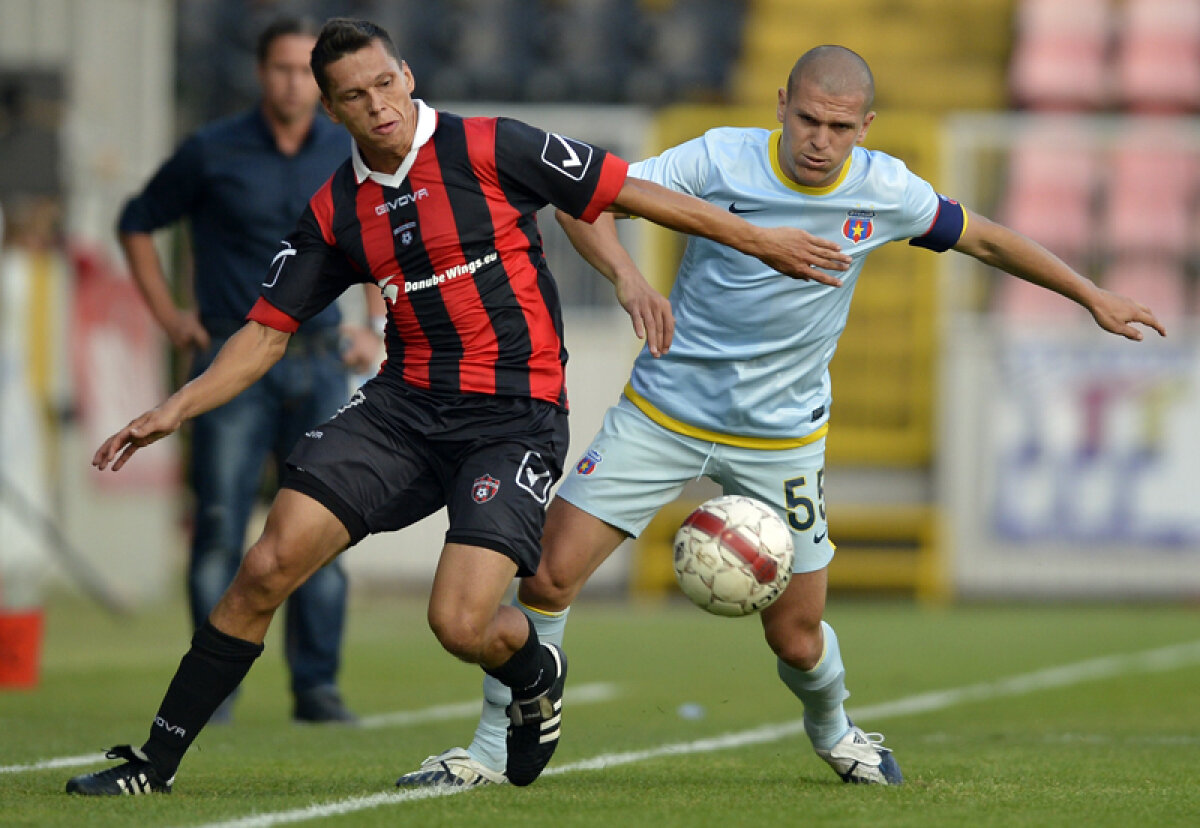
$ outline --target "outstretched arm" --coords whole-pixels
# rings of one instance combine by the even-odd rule
[[[290,334],[250,321],[225,343],[211,365],[200,375],[185,385],[157,407],[142,414],[104,442],[93,456],[92,465],[103,471],[111,464],[113,471],[119,471],[136,451],[176,431],[184,421],[224,404],[262,377],[284,354]]]
[[[601,214],[593,224],[574,219],[562,211],[557,209],[556,218],[574,247],[586,261],[614,285],[618,301],[629,315],[638,338],[646,340],[647,347],[653,356],[658,357],[669,349],[673,336],[674,320],[669,301],[649,284],[619,241],[613,216],[609,214]]]
[[[835,242],[819,238],[797,228],[783,227],[759,227],[705,201],[632,176],[627,178],[611,209],[642,217],[673,230],[710,239],[755,257],[779,272],[789,276],[835,286],[841,286],[841,280],[825,271],[846,271],[851,261]]]
[[[1141,342],[1143,334],[1133,323],[1144,325],[1165,336],[1165,328],[1147,307],[1129,298],[1103,289],[1069,267],[1066,263],[1037,243],[1021,234],[968,210],[967,227],[954,249],[972,256],[985,264],[1005,271],[1017,277],[1060,294],[1076,302],[1089,311],[1098,325],[1105,330]]]

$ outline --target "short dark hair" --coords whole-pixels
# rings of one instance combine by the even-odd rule
[[[292,35],[302,35],[316,37],[319,31],[319,26],[314,19],[307,17],[281,17],[272,21],[259,35],[256,45],[256,54],[257,62],[261,65],[266,61],[271,45],[280,37]]]
[[[830,93],[840,95],[861,93],[864,97],[864,113],[870,110],[874,102],[875,88],[873,75],[866,61],[857,53],[841,45],[825,45],[812,48],[797,60],[788,76],[786,94],[789,99],[803,77],[810,73],[821,88]]]
[[[329,64],[347,55],[368,47],[374,41],[380,42],[391,56],[399,63],[401,59],[397,49],[389,34],[381,27],[368,21],[348,18],[331,18],[322,27],[317,37],[317,42],[313,49],[310,63],[313,74],[323,95],[328,96],[328,81],[325,70]]]

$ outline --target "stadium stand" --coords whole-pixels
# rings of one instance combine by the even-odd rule
[[[1193,0],[1124,0],[1119,17],[1115,65],[1116,94],[1119,104],[1128,111],[1166,113],[1200,113],[1200,4]]]
[[[1099,166],[1097,155],[1088,149],[1090,142],[1085,131],[1066,119],[1038,120],[1029,123],[1016,138],[1009,156],[1006,196],[999,215],[1000,220],[1037,241],[1076,267],[1084,266],[1091,250],[1095,223],[1094,202]]]
[[[1013,52],[1010,60],[1009,83],[1013,106],[1031,109],[1068,109],[1097,110],[1107,105],[1110,95],[1109,62],[1108,58],[1112,31],[1112,10],[1108,0],[1076,0],[1068,3],[1061,0],[1022,0],[1016,15]]]
[[[1147,255],[1164,256],[1181,261],[1190,253],[1195,220],[1194,213],[1200,182],[1200,155],[1172,125],[1166,122],[1132,120],[1116,137],[1109,160],[1102,224],[1104,245],[1110,255]]]
[[[747,104],[770,101],[796,57],[808,48],[825,43],[842,44],[860,53],[870,63],[878,80],[876,108],[931,113],[965,109],[997,109],[1006,106],[1007,90],[1006,80],[1014,0],[977,0],[967,3],[944,0],[807,0],[801,5],[792,0],[751,0],[745,20],[742,51],[733,82],[732,96],[736,102]]]
[[[460,0],[448,5],[443,17],[426,16],[425,23],[433,29],[426,34],[400,21],[392,29],[413,30],[402,49],[402,54],[414,39],[432,36],[437,47],[436,56],[427,69],[413,57],[409,58],[422,86],[439,99],[462,100],[520,100],[524,82],[535,64],[537,39],[541,32],[536,6],[532,0]]]
[[[419,93],[432,100],[587,104],[592,103],[630,103],[651,105],[728,100],[731,76],[742,47],[741,31],[747,3],[740,0],[445,0],[436,4],[420,0],[294,0],[284,3],[245,4],[242,0],[179,0],[179,49],[181,62],[192,68],[177,80],[189,123],[203,122],[250,104],[256,89],[240,79],[253,78],[253,35],[268,16],[284,12],[305,13],[321,19],[335,14],[364,17],[386,27],[418,78]]]
[[[564,101],[574,99],[598,103],[622,101],[627,68],[638,60],[643,31],[635,38],[623,37],[622,28],[626,21],[636,18],[637,9],[634,0],[581,0],[581,2],[559,3],[538,9],[536,23],[538,34],[533,61],[520,98],[527,101]]]

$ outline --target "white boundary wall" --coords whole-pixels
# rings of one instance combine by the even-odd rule
[[[7,70],[30,68],[62,72],[66,98],[62,118],[62,180],[66,189],[65,229],[70,239],[95,244],[115,254],[114,224],[122,203],[169,150],[173,142],[174,5],[160,0],[0,0],[0,66]],[[133,602],[157,599],[178,588],[177,567],[180,534],[177,491],[98,492],[88,481],[88,463],[95,446],[85,445],[77,428],[65,426],[57,455],[55,508],[63,534],[122,596]],[[48,542],[47,558],[54,561]]]
[[[965,309],[978,281],[1011,277],[975,273],[967,256],[946,256],[944,291],[947,303],[940,399],[938,498],[945,519],[952,580],[959,595],[1021,597],[1194,597],[1200,594],[1200,502],[1196,498],[1195,470],[1200,463],[1200,339],[1192,318],[1175,325],[1166,341],[1151,333],[1136,345],[1103,333],[1086,319],[1080,324],[1064,319],[1018,321]],[[1005,150],[1016,131],[1032,123],[1027,117],[959,116],[947,123],[945,191],[988,215],[985,192],[998,190],[983,160]],[[1079,122],[1101,143],[1118,123],[1110,117]],[[1200,135],[1196,121],[1179,121],[1180,134]],[[1179,308],[1157,308],[1161,314],[1178,314]],[[1200,157],[1200,140],[1192,142]]]

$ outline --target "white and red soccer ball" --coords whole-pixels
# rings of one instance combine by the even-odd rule
[[[736,617],[758,612],[773,603],[784,591],[792,576],[793,546],[790,531],[780,516],[763,502],[741,495],[724,495],[705,502],[689,515],[674,537],[674,569],[682,592],[701,608],[718,615]]]

